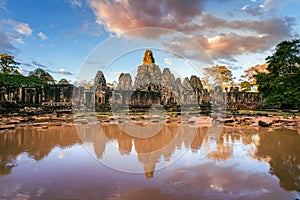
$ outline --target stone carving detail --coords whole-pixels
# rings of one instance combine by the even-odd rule
[[[145,65],[154,64],[155,62],[153,55],[151,50],[146,50],[145,55],[144,53],[143,64]]]
[[[203,87],[201,81],[197,76],[193,75],[192,75],[190,79],[190,86],[195,90],[199,90],[203,89]]]
[[[175,79],[174,75],[170,72],[169,68],[164,68],[162,75],[162,85],[168,87],[175,89],[176,89]]]
[[[183,84],[182,84],[184,88],[191,89],[192,88],[190,84],[190,80],[187,78],[189,77],[185,77],[183,81]]]
[[[128,73],[121,73],[119,77],[119,79],[117,89],[120,90],[130,90],[134,89],[132,87],[132,79],[130,74]]]
[[[145,85],[149,83],[158,84],[158,85],[161,84],[162,80],[162,74],[158,65],[154,64],[144,64],[140,66],[139,65],[137,75],[135,79],[134,86],[136,89]]]
[[[96,88],[100,86],[104,89],[106,89],[107,85],[106,84],[106,80],[102,71],[98,71],[94,79],[94,88]]]

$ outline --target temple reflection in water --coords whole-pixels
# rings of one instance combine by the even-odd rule
[[[283,129],[271,131],[264,129],[259,130],[243,128],[236,129],[233,127],[222,127],[219,135],[209,134],[214,129],[211,127],[200,127],[185,125],[178,125],[166,124],[162,126],[158,133],[148,138],[141,138],[135,137],[126,133],[116,124],[105,125],[93,124],[87,124],[76,127],[72,126],[52,127],[48,129],[44,129],[32,127],[20,127],[13,131],[0,133],[0,176],[10,174],[13,168],[17,166],[18,156],[25,153],[28,157],[38,161],[44,160],[52,150],[57,147],[62,149],[71,147],[75,145],[84,145],[90,147],[91,151],[100,162],[111,165],[115,168],[117,166],[128,165],[128,169],[131,168],[137,172],[144,172],[146,177],[150,178],[154,176],[154,171],[166,166],[174,161],[180,156],[180,152],[190,151],[198,156],[221,162],[228,162],[232,157],[236,146],[240,146],[248,151],[248,158],[269,163],[270,167],[269,173],[277,176],[280,180],[281,187],[290,190],[300,191],[300,170],[299,166],[300,160],[300,143],[299,136],[296,131]],[[117,152],[111,150],[112,146],[117,149]]]
[[[154,135],[147,138],[135,137],[128,134],[121,128],[115,124],[107,126],[89,125],[84,125],[77,127],[79,135],[84,143],[93,143],[93,150],[98,159],[102,159],[105,152],[105,147],[109,141],[116,141],[118,150],[120,155],[133,154],[136,152],[138,161],[143,164],[143,170],[147,178],[151,178],[156,168],[156,164],[162,161],[166,162],[167,164],[178,158],[174,155],[176,151],[184,151],[189,148],[196,152],[203,146],[203,151],[208,152],[216,139],[216,135],[212,135],[207,138],[208,127],[201,127],[203,128],[196,127],[172,125],[163,125],[159,131]],[[116,163],[109,163],[110,167],[119,166],[123,164],[116,160]],[[159,124],[149,127],[148,131],[157,130],[157,126],[161,126]],[[132,169],[137,171],[132,171],[129,169],[125,169],[125,171],[140,172],[139,169]],[[114,153],[110,156],[117,156]],[[139,133],[134,134],[139,136]],[[109,152],[105,153],[109,155]]]

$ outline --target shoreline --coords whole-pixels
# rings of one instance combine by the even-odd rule
[[[222,125],[226,127],[234,127],[238,128],[240,126],[252,128],[261,128],[276,129],[285,128],[293,130],[297,130],[300,135],[300,116],[292,114],[288,116],[277,113],[275,115],[246,113],[236,114],[230,114],[224,115],[220,114],[208,115],[195,114],[182,115],[179,113],[169,113],[163,116],[159,115],[151,115],[143,113],[127,115],[115,115],[100,113],[66,114],[58,117],[55,112],[54,114],[50,114],[27,116],[0,116],[0,133],[6,130],[13,130],[20,127],[35,127],[45,129],[52,126],[74,126],[82,124],[100,124],[104,125],[128,123],[132,123],[143,126],[153,123],[163,123],[167,125],[185,125],[183,124],[199,127],[207,126],[208,127],[214,124]]]

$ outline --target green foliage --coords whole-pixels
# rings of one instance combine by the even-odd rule
[[[0,86],[9,85],[9,86],[18,87],[39,87],[44,83],[37,78],[35,77],[26,77],[20,74],[10,74],[0,73]]]
[[[38,68],[33,71],[29,72],[29,76],[27,77],[35,77],[39,79],[41,81],[46,84],[55,84],[55,81],[51,74],[47,72],[44,69]]]
[[[68,80],[64,78],[62,78],[57,84],[61,85],[62,84],[70,84]]]
[[[263,93],[266,98],[265,106],[271,106],[285,108],[300,108],[300,45],[300,41],[298,38],[297,40],[287,41],[282,42],[276,46],[276,51],[273,55],[266,58],[268,65],[267,69],[270,73],[258,73],[256,76],[256,81],[259,86],[258,89]]]
[[[253,84],[252,84],[248,81],[242,81],[240,84],[241,87],[243,92],[250,92],[252,90]]]
[[[6,54],[0,54],[0,68],[1,66],[0,71],[1,73],[10,74],[19,74],[18,70],[16,69],[18,68],[17,65],[21,64],[15,61],[13,56]]]
[[[260,64],[251,67],[248,69],[244,71],[244,75],[242,75],[240,81],[241,81],[240,86],[242,90],[243,91],[248,92],[253,91],[257,92],[257,87],[256,78],[255,78],[258,73],[268,73],[267,69],[266,71],[267,65],[267,63],[266,63],[259,65]]]

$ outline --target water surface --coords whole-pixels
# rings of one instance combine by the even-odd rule
[[[136,135],[128,134],[121,128],[116,125],[107,125],[89,124],[76,127],[69,125],[45,129],[33,127],[21,127],[13,131],[1,131],[0,136],[0,199],[146,199],[291,199],[299,199],[300,183],[300,137],[296,131],[284,129],[272,130],[247,128],[221,127],[219,134],[210,135],[211,128],[186,125],[163,125],[155,135],[143,138]]]

